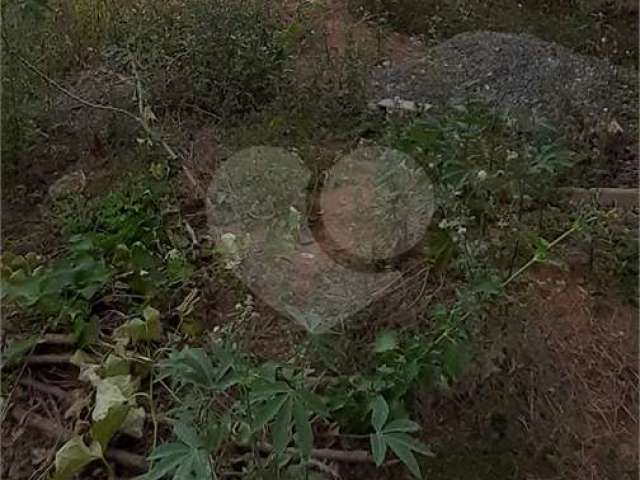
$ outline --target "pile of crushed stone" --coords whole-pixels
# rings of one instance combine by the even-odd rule
[[[524,122],[538,119],[550,121],[559,126],[576,117],[585,118],[592,115],[615,115],[625,130],[637,128],[637,78],[633,72],[600,59],[582,56],[562,46],[541,40],[529,35],[491,32],[472,32],[458,35],[445,42],[426,51],[424,55],[401,64],[388,63],[373,70],[370,79],[370,95],[375,100],[399,98],[416,102],[438,105],[456,100],[480,99],[495,107],[513,113],[516,118]]]
[[[581,142],[610,144],[609,139],[595,138],[614,124],[616,132],[625,132],[614,140],[616,144],[614,155],[602,153],[610,147],[597,147],[596,157],[604,157],[607,171],[594,180],[601,186],[636,186],[638,171],[638,73],[632,69],[614,65],[605,60],[581,55],[557,44],[541,40],[530,35],[489,32],[468,32],[456,36],[434,47],[419,52],[396,64],[393,59],[373,69],[369,79],[369,94],[372,104],[410,105],[412,111],[443,107],[452,103],[479,100],[510,115],[523,131],[531,131],[541,124],[549,125],[567,133],[570,138],[579,138]]]

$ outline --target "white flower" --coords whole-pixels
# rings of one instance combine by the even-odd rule
[[[486,180],[487,176],[488,176],[486,171],[484,170],[479,170],[477,173],[477,177],[479,181],[483,181]]]

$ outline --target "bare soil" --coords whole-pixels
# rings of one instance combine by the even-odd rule
[[[597,287],[584,267],[575,266],[569,273],[549,266],[532,271],[529,290],[514,299],[514,307],[502,312],[481,328],[476,358],[462,380],[447,391],[420,393],[415,400],[415,410],[424,429],[423,440],[431,445],[437,457],[424,461],[425,477],[437,480],[513,478],[520,479],[637,479],[638,451],[638,309],[623,299],[616,290]],[[44,220],[41,208],[46,208],[48,187],[64,174],[81,168],[88,176],[87,195],[100,195],[128,173],[128,156],[119,154],[121,142],[130,142],[134,130],[121,117],[85,109],[61,97],[52,118],[42,121],[47,140],[36,147],[26,166],[18,171],[3,171],[2,207],[3,247],[19,253],[29,251],[52,252],[57,237]],[[15,418],[3,423],[2,474],[5,478],[37,478],[50,465],[59,443]],[[286,359],[294,350],[301,332],[285,322],[266,305],[256,303],[258,319],[245,333],[249,350],[264,358]],[[213,268],[200,270],[198,282],[206,286],[199,308],[204,330],[222,326],[234,314],[244,291]],[[102,71],[87,74],[69,85],[82,97],[130,108],[130,81]],[[208,185],[217,162],[225,155],[218,147],[215,129],[205,128],[194,136],[189,166],[200,185]],[[415,320],[414,311],[399,309],[408,296],[425,306],[421,276],[411,288],[368,311],[382,329]],[[19,385],[14,401],[25,410],[64,424],[65,400]],[[348,36],[344,33],[354,24],[341,0],[331,0],[326,26],[329,45],[338,56],[344,52]],[[66,366],[27,366],[24,377],[38,379],[71,393],[77,388],[76,371]],[[404,34],[390,33],[385,44],[385,56],[392,58],[392,68],[419,58],[424,47]],[[200,234],[207,234],[203,202],[199,192],[189,191],[187,180],[182,185],[182,205],[187,219]],[[335,466],[345,478],[402,478],[407,474],[401,467],[381,468]],[[628,185],[638,159],[633,153],[628,177],[610,176],[612,184]],[[144,455],[145,441],[133,446],[119,438],[120,445]],[[361,22],[354,25],[364,37],[375,38],[375,33]],[[100,478],[101,473],[89,470],[84,478]],[[125,469],[117,474],[127,478],[137,472]]]

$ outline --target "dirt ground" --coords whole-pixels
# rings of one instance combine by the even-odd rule
[[[448,391],[418,393],[414,408],[424,430],[423,439],[437,455],[423,462],[425,477],[436,480],[541,479],[634,479],[638,476],[638,307],[613,287],[605,288],[593,282],[586,267],[574,264],[567,272],[554,267],[541,267],[530,273],[528,290],[515,293],[510,306],[481,327],[477,355],[463,378]],[[62,175],[81,169],[88,175],[87,196],[99,195],[126,175],[129,159],[118,147],[131,140],[132,128],[109,114],[88,113],[71,103],[64,103],[46,123],[47,142],[34,149],[30,164],[19,172],[3,172],[2,205],[3,248],[18,252],[35,251],[54,252],[57,234],[49,229],[43,215],[49,202],[47,190]],[[29,418],[35,414],[64,423],[65,412],[84,394],[74,366],[26,367],[25,380],[46,381],[50,388],[45,394],[26,383],[16,387],[15,401],[22,409],[3,425],[3,478],[43,478],[60,442],[44,437],[30,425]],[[286,358],[300,331],[288,329],[266,305],[257,304],[261,326],[246,332],[250,351],[266,358]],[[211,280],[202,296],[207,300],[200,304],[205,327],[221,326],[241,299],[229,279],[214,281],[215,271],[201,271],[202,280]],[[324,19],[329,47],[341,56],[345,52],[351,27],[363,37],[374,36],[369,27],[350,18],[345,1],[331,0]],[[127,108],[129,81],[101,70],[69,83],[81,95],[99,102],[110,89],[108,100]],[[217,155],[215,129],[206,127],[194,135],[194,161],[203,184],[207,184]],[[391,33],[383,54],[397,64],[413,59],[423,46],[404,33],[415,30],[414,26],[401,33]],[[627,144],[632,153],[606,171],[607,185],[636,186],[637,145]],[[337,467],[343,478],[405,478],[402,468]],[[204,229],[203,202],[193,196],[182,203],[189,222]],[[118,446],[143,455],[149,445],[144,441],[134,445],[123,442]],[[407,321],[407,315],[395,311],[395,317],[384,321]],[[133,468],[116,472],[122,478],[134,475]],[[85,478],[101,478],[100,474],[89,470]],[[65,348],[58,345],[45,353],[58,353]],[[627,48],[620,38],[618,50]]]

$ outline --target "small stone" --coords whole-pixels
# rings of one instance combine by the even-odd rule
[[[69,195],[81,193],[86,186],[86,177],[82,169],[65,175],[52,184],[49,188],[49,195],[54,199],[59,199]]]

